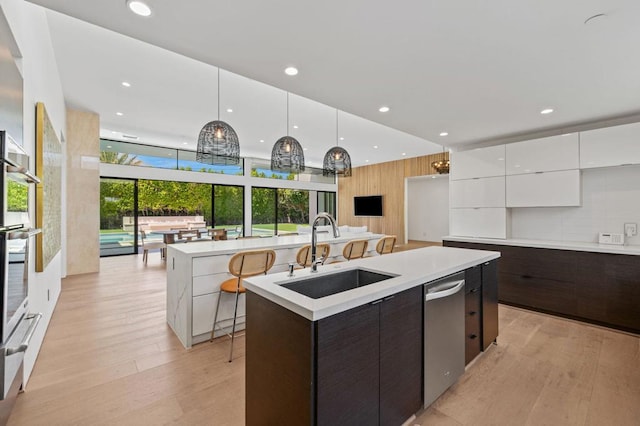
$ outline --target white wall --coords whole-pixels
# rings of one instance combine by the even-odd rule
[[[511,238],[540,239],[562,241],[597,242],[598,232],[624,233],[624,222],[640,223],[640,165],[582,170],[582,207],[513,208],[511,214]],[[627,243],[633,245],[640,245],[640,236],[628,238]]]
[[[24,148],[33,156],[35,152],[35,102],[44,102],[50,119],[59,136],[63,132],[66,120],[64,99],[56,62],[49,34],[48,25],[44,9],[21,0],[0,0],[0,6],[6,17],[22,55],[21,66],[24,82]],[[31,251],[29,273],[29,311],[43,313],[43,318],[34,335],[25,356],[24,376],[26,384],[33,368],[48,325],[61,289],[61,283],[64,247],[63,251],[55,256],[44,272],[34,273],[35,258],[34,251]],[[33,187],[30,194],[31,212],[35,211],[35,191]],[[65,194],[59,194],[62,198],[63,217],[66,209]],[[63,219],[62,240],[66,241],[66,231]],[[63,173],[63,192],[65,178]],[[35,224],[35,215],[31,219]]]
[[[406,193],[407,231],[406,236],[410,240],[441,242],[443,237],[449,234],[449,183],[448,176],[438,176],[434,177],[418,177],[406,179]]]

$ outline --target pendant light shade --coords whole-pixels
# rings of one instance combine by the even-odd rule
[[[328,150],[324,157],[323,164],[323,175],[326,176],[339,175],[345,177],[350,177],[352,174],[350,154],[343,148],[337,145]],[[339,137],[338,126],[338,111],[336,108],[336,144],[338,144]]]
[[[284,136],[275,143],[272,150],[271,161],[271,169],[275,171],[290,172],[301,172],[305,170],[303,149],[300,144],[295,138],[288,136]]]
[[[294,138],[288,135],[289,129],[289,93],[287,93],[287,135],[277,140],[272,149],[271,162],[271,170],[276,171],[295,173],[301,172],[305,170],[305,166],[303,149],[298,141]]]
[[[220,110],[220,70],[218,67],[218,120],[208,122],[201,130],[198,139],[196,157],[197,162],[208,164],[237,165],[240,163],[240,152],[238,136],[233,128],[225,122],[219,120]]]
[[[196,161],[207,164],[239,165],[240,159],[239,141],[236,133],[230,125],[222,121],[217,120],[207,123],[200,132],[197,146]]]

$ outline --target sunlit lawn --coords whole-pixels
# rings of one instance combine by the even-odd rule
[[[284,231],[285,232],[295,232],[297,229],[297,224],[287,223],[282,223],[278,224],[278,231],[280,232]],[[273,231],[275,228],[275,224],[254,224],[253,223],[252,228]]]

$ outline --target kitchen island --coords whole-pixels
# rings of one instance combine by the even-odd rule
[[[285,273],[250,278],[245,281],[247,293],[246,378],[246,425],[267,424],[401,424],[422,407],[424,382],[423,350],[425,285],[441,278],[487,266],[487,271],[492,270],[499,253],[441,247],[429,247],[338,264],[324,265],[314,274],[308,270],[296,271],[292,278]],[[338,275],[356,269],[391,277],[375,283],[314,299],[287,288],[309,279],[325,277],[327,283],[335,282]],[[492,341],[497,338],[497,300],[494,308],[487,309],[488,323],[496,323],[494,334],[483,336]],[[460,309],[460,321],[465,322],[465,311]],[[495,290],[495,279],[485,287]]]
[[[200,241],[167,245],[167,322],[186,349],[194,344],[209,340],[218,298],[220,294],[219,286],[225,280],[232,277],[228,272],[228,263],[231,256],[239,251],[265,249],[275,249],[276,259],[270,273],[285,271],[289,263],[295,263],[298,249],[311,241],[311,234],[302,235],[215,241]],[[329,262],[342,259],[342,249],[348,241],[356,239],[367,239],[369,243],[367,256],[376,256],[375,245],[382,235],[368,232],[360,233],[349,233],[345,232],[338,239],[327,233],[318,233],[318,241],[330,243]],[[220,306],[219,323],[223,330],[230,330],[233,314],[234,298],[227,297],[222,299]],[[245,296],[240,295],[237,330],[243,329],[245,308]],[[217,330],[216,336],[225,332]]]

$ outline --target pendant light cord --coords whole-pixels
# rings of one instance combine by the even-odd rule
[[[286,130],[285,135],[288,136],[289,136],[289,97],[289,92],[287,92],[287,100],[286,104],[287,112],[286,117],[287,115],[286,126],[287,127]]]
[[[217,105],[218,111],[218,121],[220,121],[220,69],[218,66],[217,81],[217,96],[218,100]]]
[[[336,109],[336,146],[339,146],[339,118],[338,116],[339,112],[337,108]]]

